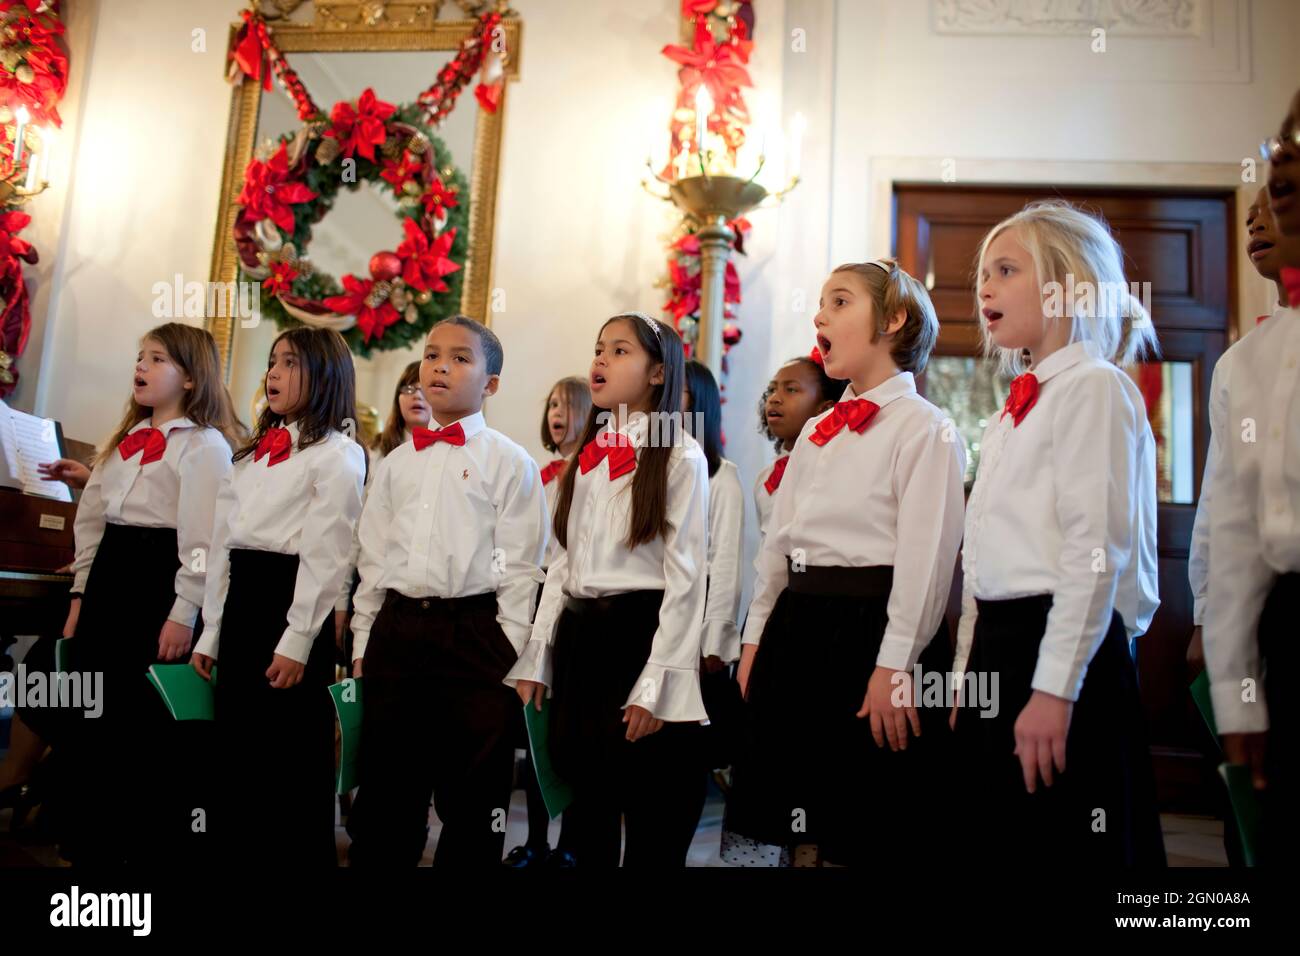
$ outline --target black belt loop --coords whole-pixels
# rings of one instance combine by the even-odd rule
[[[793,560],[787,557],[787,588],[794,593],[822,596],[840,596],[864,598],[880,598],[889,596],[892,586],[893,566],[870,566],[860,567],[838,566],[806,566],[799,570],[795,569]]]

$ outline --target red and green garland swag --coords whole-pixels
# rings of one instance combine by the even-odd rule
[[[422,120],[419,105],[393,107],[367,90],[355,101],[335,104],[329,123],[309,126],[293,136],[282,136],[273,155],[249,163],[233,233],[244,269],[262,281],[261,307],[281,328],[303,324],[293,310],[323,318],[356,315],[356,325],[341,332],[354,352],[365,357],[375,350],[405,348],[421,340],[432,325],[459,310],[464,264],[468,247],[466,179],[453,165],[449,151]],[[394,251],[378,251],[369,262],[369,275],[344,274],[341,286],[333,277],[311,271],[294,253],[309,247],[313,225],[325,217],[341,187],[356,188],[368,181],[399,200],[400,241]],[[354,160],[356,182],[343,183],[344,160]]]
[[[695,153],[695,97],[701,84],[707,88],[715,106],[707,121],[708,129],[722,138],[732,164],[745,140],[745,127],[750,117],[740,88],[753,85],[746,69],[753,44],[754,10],[750,0],[681,0],[681,15],[695,24],[692,46],[666,45],[661,52],[678,65],[679,90],[669,127],[670,143],[668,164],[661,174],[671,179],[680,153]],[[661,283],[671,291],[664,308],[684,338],[688,357],[699,320],[701,280],[698,227],[688,218],[672,234],[669,252],[669,275]],[[740,281],[734,263],[727,263],[724,300],[725,313],[723,369],[729,349],[740,341],[742,331],[732,322],[736,317],[733,307],[741,302]],[[728,224],[736,234],[734,249],[744,255],[743,240],[750,230],[750,223],[742,217]],[[689,175],[698,175],[699,161],[693,154],[688,164]]]
[[[487,12],[416,104],[395,108],[366,91],[354,102],[336,103],[327,120],[274,42],[273,31],[258,12],[243,10],[244,24],[232,39],[230,80],[257,79],[270,91],[273,72],[307,125],[296,136],[282,136],[275,154],[249,164],[234,232],[241,263],[262,282],[261,308],[282,327],[301,324],[301,317],[329,320],[355,314],[357,324],[343,333],[353,351],[364,357],[376,349],[404,348],[421,339],[433,324],[458,310],[468,242],[467,184],[444,145],[432,134],[476,72],[481,80],[474,93],[481,108],[493,114],[499,108],[507,53],[499,42],[502,14]],[[394,252],[382,251],[370,258],[370,278],[344,275],[341,288],[333,278],[315,273],[295,255],[309,244],[312,226],[326,214],[342,184],[342,159],[356,160],[356,181],[383,182],[399,198],[403,239]]]
[[[31,329],[30,303],[21,263],[37,264],[38,251],[16,234],[28,225],[32,217],[16,209],[10,184],[24,180],[32,154],[24,150],[24,158],[15,164],[16,143],[10,138],[17,132],[11,116],[21,107],[28,109],[30,125],[61,126],[57,106],[67,89],[68,59],[61,41],[65,29],[59,18],[58,3],[44,0],[0,0],[0,101],[11,114],[6,136],[0,137],[0,180],[6,184],[0,204],[0,398],[8,395],[16,388],[19,375],[14,365],[25,349]]]

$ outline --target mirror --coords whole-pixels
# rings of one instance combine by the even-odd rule
[[[334,4],[314,11],[306,3],[294,18],[273,20],[263,4],[275,41],[317,105],[327,114],[338,101],[354,101],[367,88],[380,100],[398,107],[416,102],[478,24],[475,20],[438,20],[441,2],[401,10],[393,3],[375,24],[365,20],[361,4]],[[469,187],[457,199],[467,207],[469,240],[461,282],[460,310],[488,323],[492,239],[504,93],[495,114],[482,110],[474,97],[477,76],[463,89],[453,109],[433,131]],[[293,136],[303,127],[293,104],[277,82],[268,94],[255,82],[246,80],[234,88],[212,277],[217,283],[249,278],[241,272],[232,232],[245,170],[251,158],[265,159],[283,135]],[[369,279],[371,255],[396,249],[404,237],[396,196],[385,184],[362,181],[340,187],[331,208],[311,229],[310,245],[298,253],[309,260],[312,271],[340,280],[346,273]],[[262,399],[260,388],[270,347],[282,328],[267,314],[256,323],[218,314],[207,319],[222,355],[231,395],[241,416],[250,421]],[[423,346],[418,338],[400,348],[372,350],[366,358],[355,354],[361,437],[382,423],[392,403],[394,387],[407,363],[419,360]],[[517,18],[503,21],[508,55],[504,74],[507,81],[517,76],[521,26]]]

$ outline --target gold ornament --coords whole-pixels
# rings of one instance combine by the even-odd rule
[[[392,160],[396,160],[405,148],[405,143],[400,137],[394,136],[386,139],[380,148],[381,155],[387,159]]]
[[[388,298],[391,290],[391,284],[386,280],[378,280],[374,284],[371,290],[368,294],[365,300],[365,304],[371,308],[376,308],[383,304]]]
[[[406,322],[413,324],[418,320],[418,312],[414,304],[409,304],[405,307],[404,316]]]
[[[14,70],[14,74],[18,81],[24,84],[30,84],[34,81],[35,75],[34,71],[31,66],[26,63],[22,63]]]
[[[415,300],[418,304],[423,305],[428,303],[431,301],[432,295],[430,291],[426,290],[422,290],[416,295]]]
[[[13,119],[13,114],[10,108],[6,105],[0,105],[0,124],[9,124]]]
[[[429,148],[430,144],[428,140],[423,134],[417,133],[410,138],[406,145],[406,149],[414,155],[419,156],[426,152]]]

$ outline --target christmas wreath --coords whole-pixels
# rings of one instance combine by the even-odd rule
[[[355,353],[366,357],[372,350],[405,348],[422,339],[434,323],[458,311],[468,244],[465,176],[453,166],[449,150],[423,120],[420,105],[397,107],[379,100],[369,88],[356,101],[335,103],[328,120],[309,123],[295,134],[280,137],[272,152],[254,158],[247,167],[234,229],[236,244],[245,275],[261,281],[261,310],[282,328],[304,323],[340,330]],[[398,199],[396,249],[376,252],[368,262],[368,274],[345,274],[341,281],[313,269],[306,255],[314,225],[328,213],[341,188],[357,189],[365,181]]]

